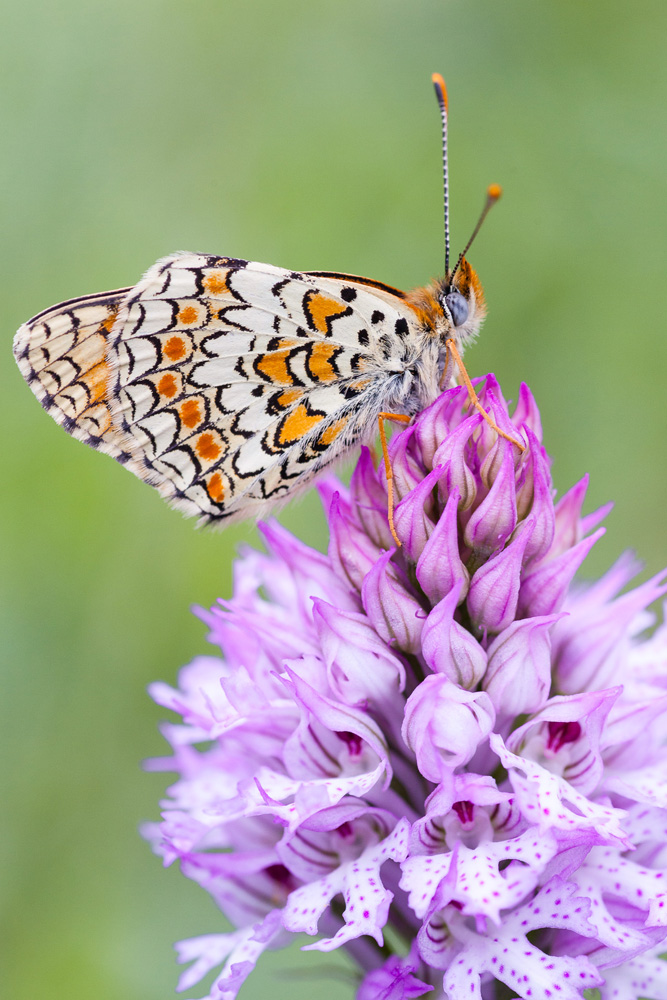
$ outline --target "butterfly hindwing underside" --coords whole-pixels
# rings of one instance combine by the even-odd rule
[[[121,303],[131,289],[121,289],[116,291],[90,295],[67,301],[43,311],[19,329],[14,342],[14,352],[22,374],[45,409],[74,437],[117,458],[121,456],[120,438],[112,424],[108,395],[110,365],[107,353],[110,334]]]
[[[72,300],[41,313],[18,330],[15,349],[23,374],[46,409],[74,436],[120,460],[182,510],[211,521],[257,514],[287,494],[292,495],[355,443],[373,438],[379,412],[399,403],[405,413],[417,364],[424,360],[415,311],[401,293],[382,284],[342,275],[292,272],[264,264],[202,254],[175,254],[158,262],[134,288]]]

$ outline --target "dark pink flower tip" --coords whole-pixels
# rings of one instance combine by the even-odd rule
[[[440,465],[447,471],[441,481],[439,491],[441,501],[445,503],[452,491],[457,489],[462,510],[466,510],[474,504],[478,490],[477,478],[466,461],[466,455],[471,453],[470,441],[475,431],[479,429],[483,421],[481,415],[474,413],[453,429],[443,439],[433,456],[434,465]]]
[[[539,411],[533,396],[528,386],[522,382],[520,386],[517,403],[511,418],[512,422],[517,429],[525,428],[531,430],[537,441],[542,442],[542,426]]]
[[[510,537],[516,526],[517,520],[517,512],[515,486],[515,477],[514,446],[504,439],[499,439],[499,452],[501,459],[487,494],[468,520],[464,532],[464,541],[476,556],[486,559],[503,547]]]
[[[408,558],[413,562],[417,562],[434,529],[437,512],[433,496],[433,490],[444,473],[443,466],[437,466],[419,482],[398,505],[394,512],[395,530]]]
[[[417,654],[421,647],[421,635],[426,614],[406,580],[397,564],[391,561],[396,549],[392,548],[382,555],[372,567],[364,579],[361,594],[364,610],[377,632],[387,643],[404,652]]]
[[[366,534],[381,548],[389,548],[394,544],[389,527],[387,515],[387,498],[386,489],[379,480],[370,450],[363,446],[350,483],[350,494],[356,510],[358,518]]]
[[[471,620],[478,634],[498,633],[507,628],[515,618],[525,551],[530,537],[533,525],[524,521],[522,531],[504,548],[481,566],[472,578],[468,594],[467,605]]]
[[[484,649],[468,630],[460,625],[455,619],[456,610],[463,597],[462,580],[457,580],[453,585],[449,593],[435,606],[426,619],[421,636],[421,650],[425,663],[433,672],[445,675],[452,681],[469,690],[474,689],[484,675],[487,667],[487,656]]]
[[[328,512],[330,536],[328,555],[343,579],[356,590],[360,590],[366,575],[379,557],[381,551],[366,533],[356,517],[344,512],[339,494],[334,492]]]
[[[532,617],[540,615],[548,615],[561,610],[575,574],[593,546],[606,531],[601,527],[598,531],[552,558],[546,559],[533,568],[522,577],[519,595],[518,611],[519,617]]]
[[[457,524],[460,496],[457,488],[453,488],[442,512],[419,556],[415,571],[417,580],[422,590],[432,604],[436,604],[459,583],[460,600],[464,600],[468,589],[470,575],[460,556],[458,528]]]

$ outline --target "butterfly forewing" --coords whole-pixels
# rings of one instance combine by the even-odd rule
[[[341,276],[310,275],[229,258],[184,254],[161,260],[125,298],[114,325],[108,357],[112,373],[109,394],[113,420],[143,476],[179,507],[212,520],[252,514],[284,493],[294,493],[354,442],[373,436],[377,415],[400,383],[406,370],[411,310],[398,296]]]

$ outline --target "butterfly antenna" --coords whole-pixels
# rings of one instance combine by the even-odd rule
[[[443,77],[437,73],[433,73],[432,78],[441,115],[442,128],[443,172],[445,255],[445,276],[449,271],[450,248],[449,211],[449,188],[448,173],[447,140],[448,98],[445,83]]]
[[[473,232],[464,249],[459,256],[449,281],[450,285],[463,259],[470,248],[478,233],[489,211],[502,195],[502,188],[497,184],[493,184],[488,187],[486,201]]]

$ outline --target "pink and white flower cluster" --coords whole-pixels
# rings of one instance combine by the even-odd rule
[[[178,986],[187,991],[212,969],[223,966],[208,995],[216,1000],[233,999],[263,951],[305,931],[319,952],[345,947],[361,969],[357,1000],[400,1000],[424,995],[451,1000],[505,997],[575,999],[596,986],[604,1000],[667,999],[667,879],[667,632],[646,609],[667,591],[659,577],[621,594],[640,567],[626,555],[592,586],[573,585],[573,577],[604,529],[597,527],[608,509],[581,517],[585,479],[555,503],[536,403],[524,385],[511,418],[495,378],[488,376],[480,398],[499,426],[525,443],[524,451],[497,435],[478,413],[469,414],[465,389],[450,389],[392,440],[389,451],[399,500],[394,516],[400,549],[389,534],[385,477],[364,448],[349,489],[328,480],[322,491],[329,515],[330,542],[327,556],[308,548],[276,524],[262,526],[267,553],[245,550],[235,565],[234,597],[201,614],[222,656],[199,657],[181,671],[178,689],[155,683],[151,696],[183,717],[162,730],[174,753],[151,766],[177,772],[160,822],[146,829],[156,851],[205,888],[237,930],[180,942],[179,960],[192,963]]]

